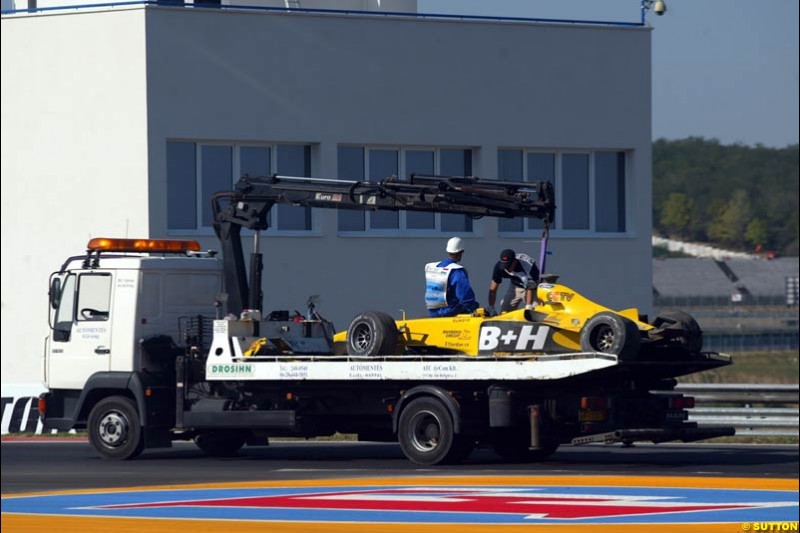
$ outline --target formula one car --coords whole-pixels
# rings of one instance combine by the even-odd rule
[[[660,315],[651,324],[634,309],[614,311],[589,300],[568,287],[555,283],[557,276],[545,275],[537,290],[538,303],[533,310],[518,310],[490,317],[481,308],[475,313],[450,317],[395,320],[385,313],[371,311],[360,314],[352,321],[347,331],[338,333],[333,339],[338,352],[359,356],[386,355],[423,355],[516,356],[584,352],[614,353],[621,361],[631,361],[641,358],[643,354],[698,354],[702,349],[702,330],[689,314],[678,312]]]

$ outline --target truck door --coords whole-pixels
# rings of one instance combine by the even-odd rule
[[[91,272],[71,273],[64,278],[59,302],[55,312],[49,350],[49,361],[48,384],[51,389],[81,389],[92,374],[101,371],[108,371],[110,367],[111,341],[111,294],[113,277],[111,273]]]

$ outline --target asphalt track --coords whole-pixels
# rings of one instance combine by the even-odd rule
[[[536,464],[505,464],[489,450],[476,450],[464,465],[420,468],[406,460],[396,444],[341,442],[276,442],[267,447],[245,447],[237,456],[229,458],[207,458],[192,443],[177,443],[175,448],[145,452],[136,460],[119,462],[102,460],[86,442],[4,442],[0,446],[2,453],[2,494],[77,489],[115,488],[175,484],[314,479],[326,480],[384,476],[428,475],[447,476],[526,475],[565,476],[588,475],[625,476],[665,476],[740,477],[770,479],[798,479],[798,446],[679,444],[641,445],[630,448],[607,446],[561,447],[547,462]]]
[[[2,532],[123,533],[193,533],[218,529],[236,532],[325,532],[358,533],[403,532],[458,533],[552,531],[567,533],[598,531],[665,533],[679,531],[797,531],[798,497],[798,448],[794,446],[685,445],[562,448],[546,463],[531,465],[504,464],[489,451],[477,450],[465,465],[419,469],[404,459],[396,445],[343,442],[278,442],[267,448],[245,448],[239,456],[225,459],[204,457],[192,444],[180,444],[172,450],[146,452],[137,461],[115,462],[101,460],[85,442],[2,442]]]

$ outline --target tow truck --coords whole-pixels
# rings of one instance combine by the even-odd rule
[[[544,221],[540,268],[544,272],[548,230],[556,206],[550,182],[517,183],[466,177],[412,175],[408,180],[350,181],[273,175],[241,178],[232,190],[213,195],[214,228],[223,253],[203,252],[196,241],[94,238],[83,253],[69,258],[51,275],[49,293],[51,334],[46,340],[44,363],[46,393],[39,398],[39,413],[46,427],[60,430],[87,429],[91,445],[104,459],[132,459],[148,448],[168,447],[176,440],[193,440],[201,450],[212,456],[232,455],[245,445],[267,445],[271,437],[317,437],[337,433],[356,434],[360,440],[399,442],[405,457],[420,465],[461,462],[478,446],[488,445],[508,461],[540,461],[564,444],[683,440],[690,441],[733,434],[733,427],[700,427],[686,419],[694,399],[674,392],[676,377],[730,364],[730,356],[701,351],[702,334],[688,315],[660,317],[650,325],[635,309],[616,312],[577,297],[571,307],[554,276],[544,276],[538,290],[540,306],[490,318],[484,312],[440,319],[397,320],[377,310],[358,315],[346,332],[335,334],[333,324],[321,317],[312,298],[303,316],[281,310],[263,311],[261,231],[267,229],[270,209],[277,204],[369,211],[400,210],[464,214],[475,217],[536,217]],[[252,230],[254,246],[246,269],[241,230]],[[455,327],[462,344],[455,350],[437,342]],[[514,348],[501,347],[500,327],[514,327]]]

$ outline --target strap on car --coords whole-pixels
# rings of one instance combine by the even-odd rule
[[[549,232],[550,220],[545,219],[544,223],[544,227],[542,233],[540,251],[540,259],[539,263],[540,267],[540,276],[544,274],[546,270],[546,257],[548,253],[547,248],[549,237]]]

